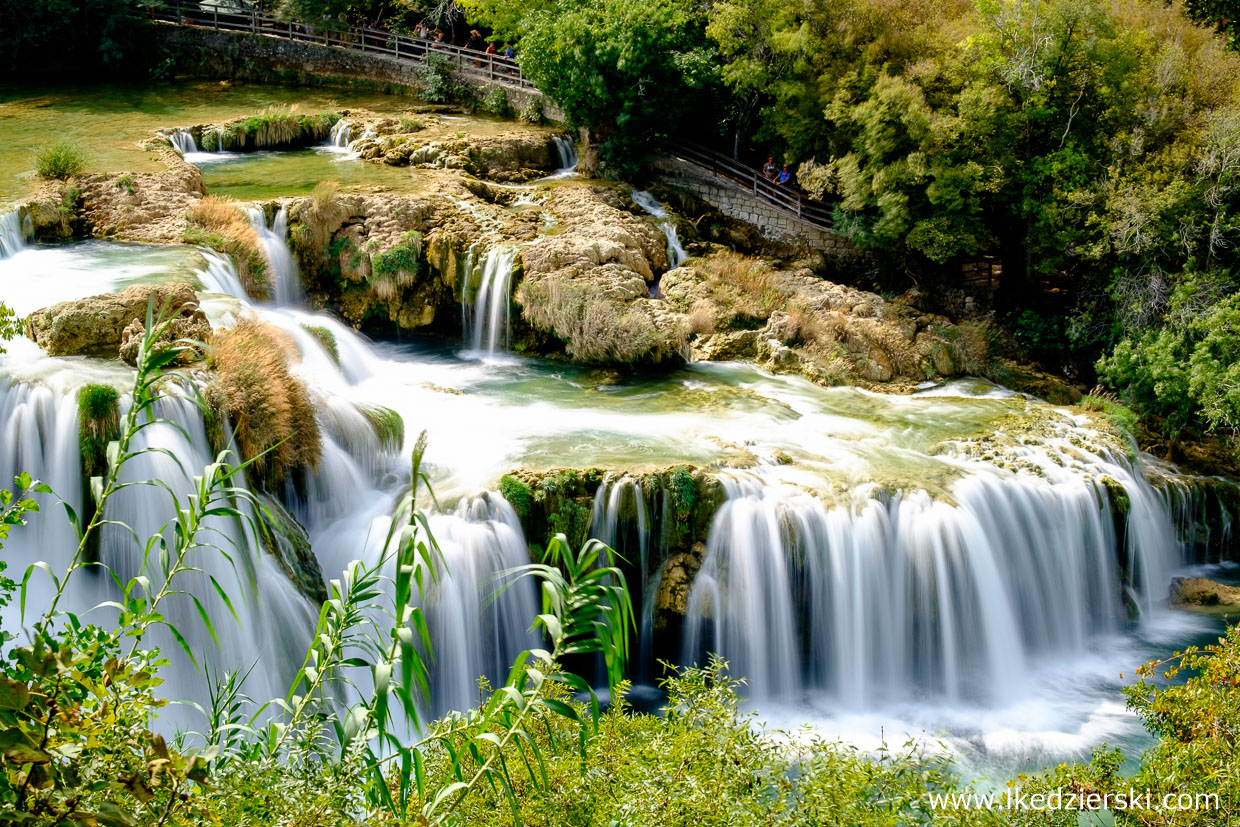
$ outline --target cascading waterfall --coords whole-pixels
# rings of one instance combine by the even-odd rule
[[[0,258],[10,257],[26,247],[27,240],[33,233],[30,216],[22,210],[18,209],[0,215]]]
[[[674,269],[680,266],[688,256],[679,239],[674,221],[663,206],[648,192],[635,190],[632,194],[633,201],[654,218],[667,239],[667,247],[668,269]],[[658,281],[651,285],[650,294],[652,298],[659,298],[659,292]]]
[[[264,209],[256,206],[247,208],[251,223],[258,234],[269,262],[274,303],[281,306],[300,304],[304,296],[299,270],[287,242],[287,207],[281,204],[269,226]]]
[[[556,171],[556,176],[565,176],[575,172],[578,162],[578,158],[574,142],[566,135],[554,135],[553,140],[560,159],[560,168]]]
[[[1123,549],[1119,547],[1104,485],[1077,474],[1048,474],[1049,481],[1031,477],[1004,477],[985,471],[969,474],[953,485],[953,505],[919,491],[880,499],[861,491],[853,501],[831,506],[794,487],[765,485],[759,477],[737,475],[724,480],[727,499],[712,523],[704,563],[691,593],[686,633],[685,660],[698,661],[705,651],[717,651],[731,662],[735,675],[746,675],[751,698],[792,699],[809,690],[826,690],[843,705],[858,709],[908,699],[914,690],[953,700],[986,703],[1018,694],[1035,656],[1084,654],[1095,637],[1120,631],[1125,609],[1119,566],[1122,560],[1138,604],[1151,610],[1181,557],[1165,500],[1126,462],[1102,456],[1092,458],[1095,471],[1119,481],[1132,502]]]
[[[346,151],[349,149],[351,130],[351,126],[349,122],[343,119],[336,122],[332,127],[329,133],[329,145],[338,151]]]
[[[232,261],[206,252],[207,266],[197,277],[207,294],[230,293],[240,305],[223,318],[250,313],[284,331],[302,356],[293,369],[306,379],[323,425],[323,459],[301,486],[284,491],[285,505],[301,520],[326,578],[336,576],[352,558],[377,560],[396,502],[410,480],[401,445],[382,444],[350,394],[385,364],[368,341],[331,317],[284,306],[248,306]],[[489,601],[503,573],[529,559],[516,513],[498,494],[491,492],[465,498],[453,511],[432,514],[431,523],[448,567],[424,602],[435,636],[433,693],[427,707],[436,714],[476,703],[478,676],[502,682],[516,654],[536,643],[527,628],[536,611],[532,582],[522,582],[493,603]],[[180,587],[200,600],[214,621],[222,645],[216,648],[189,603],[169,607],[169,614],[195,651],[215,670],[255,666],[245,688],[253,698],[282,697],[313,632],[317,611],[239,525],[217,520],[212,526],[216,539],[227,538],[235,569],[219,554],[204,552],[194,563],[204,571],[185,575]],[[124,390],[133,373],[116,361],[36,358],[39,366],[29,367],[0,355],[0,423],[4,427],[0,471],[9,477],[24,469],[45,480],[80,515],[86,496],[78,444],[76,392],[84,383],[105,381]],[[184,495],[191,475],[214,460],[200,412],[186,400],[162,400],[156,415],[171,422],[144,429],[138,448],[148,445],[170,452],[142,454],[125,467],[126,480],[160,479]],[[41,558],[62,572],[77,543],[68,524],[48,506],[43,517],[6,540],[6,557],[24,565]],[[142,536],[158,531],[166,519],[167,497],[155,487],[139,486],[123,490],[108,506],[108,519],[122,520]],[[141,551],[121,529],[109,529],[100,536],[101,559],[124,579],[138,573]],[[110,578],[85,572],[74,579],[65,607],[76,612],[116,596]],[[191,669],[169,670],[169,695],[204,702],[202,675]],[[281,211],[263,237],[272,261],[290,260]],[[211,576],[229,592],[241,622],[230,626],[229,612],[216,595]],[[32,579],[30,606],[45,605],[49,585]],[[325,327],[336,340],[333,355],[306,328]],[[4,628],[20,628],[15,606],[4,609]],[[179,646],[173,639],[153,638],[175,660]],[[72,250],[36,249],[31,254],[72,255]],[[39,378],[13,380],[15,365]],[[24,351],[38,352],[30,342],[13,342]],[[172,726],[186,723],[174,712],[167,717]],[[288,291],[278,291],[277,305]]]
[[[512,280],[518,248],[511,246],[497,246],[489,249],[467,270],[472,274],[463,296],[462,314],[464,329],[464,341],[475,351],[492,357],[499,351],[509,349],[511,334],[511,321],[510,317]],[[476,283],[476,290],[469,289]],[[468,300],[472,291],[473,301]]]
[[[638,654],[635,665],[638,679],[645,678],[653,661],[654,643],[654,605],[659,579],[651,570],[654,527],[640,480],[625,474],[617,479],[609,477],[598,487],[592,508],[590,536],[598,539],[617,552],[628,565],[637,569],[636,581],[629,585],[639,623]]]
[[[175,150],[183,156],[187,156],[191,154],[195,154],[199,152],[198,148],[192,133],[189,129],[183,128],[173,130],[161,133],[172,145]]]

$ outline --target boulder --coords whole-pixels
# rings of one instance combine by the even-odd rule
[[[1171,606],[1192,609],[1221,610],[1240,611],[1240,587],[1226,585],[1204,578],[1195,578],[1177,577],[1172,580],[1169,595]]]
[[[754,358],[757,354],[759,333],[755,330],[720,333],[699,337],[692,342],[692,356],[695,361],[728,361]]]
[[[116,356],[130,324],[144,321],[149,303],[153,301],[156,313],[165,308],[178,317],[193,323],[188,326],[183,325],[177,329],[201,331],[206,319],[198,308],[196,295],[192,286],[186,283],[158,285],[135,285],[116,293],[103,294],[57,304],[34,312],[27,318],[25,334],[52,356],[87,355]],[[129,330],[131,341],[134,331]]]
[[[171,320],[158,340],[158,344],[170,344],[176,342],[206,342],[212,331],[209,321],[201,311],[195,311],[191,314],[179,316]],[[118,355],[122,360],[132,365],[136,365],[137,357],[146,331],[144,321],[135,319],[124,329]],[[191,346],[181,352],[177,359],[177,364],[184,365],[200,360],[205,356],[203,348]]]

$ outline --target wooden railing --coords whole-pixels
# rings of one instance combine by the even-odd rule
[[[669,154],[737,183],[757,197],[763,198],[776,206],[795,214],[800,220],[817,227],[830,230],[833,226],[832,207],[825,203],[811,199],[789,184],[777,184],[765,177],[760,171],[740,163],[726,155],[696,144],[676,143],[670,149]]]
[[[316,44],[368,54],[382,55],[423,65],[429,55],[442,55],[458,75],[467,80],[500,84],[539,94],[538,88],[522,75],[519,67],[513,59],[447,44],[367,27],[343,28],[282,20],[270,13],[255,9],[233,9],[184,0],[165,0],[164,6],[153,12],[154,19],[160,22],[223,31],[252,33],[297,42]]]

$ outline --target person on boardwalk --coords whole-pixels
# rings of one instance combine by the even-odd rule
[[[773,156],[769,156],[762,170],[762,173],[765,178],[769,180],[775,180],[777,174],[778,168],[774,160]]]
[[[787,164],[784,164],[774,182],[778,185],[783,185],[788,184],[792,176]]]

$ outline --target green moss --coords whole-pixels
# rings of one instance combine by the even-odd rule
[[[376,276],[397,277],[401,275],[416,276],[420,269],[422,249],[422,235],[414,231],[409,231],[402,236],[401,244],[386,251],[373,256],[371,260],[372,271]]]
[[[403,447],[405,429],[403,418],[395,411],[389,408],[381,406],[360,406],[359,410],[367,419],[379,440],[381,447],[388,451],[398,451]]]
[[[132,174],[127,173],[119,177],[115,182],[117,189],[123,190],[129,194],[134,194],[136,191],[135,180]]]
[[[337,341],[333,333],[327,327],[304,324],[299,325],[317,340],[327,352],[334,362],[338,365],[340,361]]]
[[[586,541],[591,523],[591,509],[573,500],[565,499],[559,501],[555,509],[548,514],[548,532],[550,536],[561,534],[566,535],[572,547],[578,547]]]
[[[322,113],[314,115],[300,115],[284,112],[276,112],[252,116],[225,124],[219,132],[204,133],[203,148],[209,152],[219,148],[231,151],[251,151],[262,149],[302,147],[320,143],[326,138],[332,127],[340,118],[339,113]]]
[[[533,500],[533,490],[525,483],[510,475],[505,475],[500,479],[499,490],[502,496],[512,505],[523,525],[527,524],[530,517]]]
[[[698,494],[695,481],[689,469],[684,466],[677,466],[668,473],[665,485],[669,495],[669,503],[672,518],[664,523],[665,539],[669,547],[678,547],[685,541],[687,533],[691,531],[693,513],[698,501]]]
[[[102,476],[107,470],[106,450],[109,443],[119,438],[119,395],[116,389],[108,385],[88,384],[80,389],[77,397],[79,412],[79,438],[83,477]]]
[[[1135,432],[1139,419],[1136,413],[1118,401],[1102,396],[1090,394],[1084,397],[1081,402],[1081,407],[1093,412],[1099,413],[1104,420],[1126,436],[1130,436]]]

